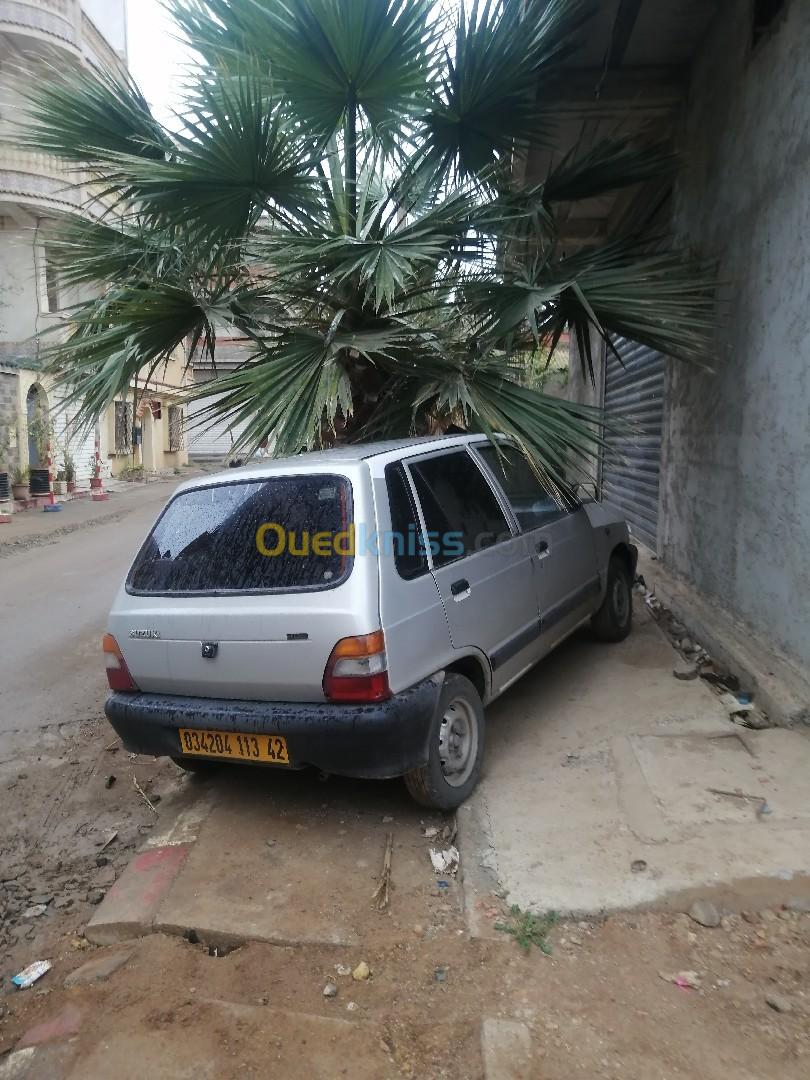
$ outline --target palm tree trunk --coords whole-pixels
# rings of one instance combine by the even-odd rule
[[[347,108],[345,125],[346,161],[346,188],[350,235],[356,235],[357,202],[357,106],[355,96],[352,90]]]

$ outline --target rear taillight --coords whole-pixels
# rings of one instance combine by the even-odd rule
[[[138,692],[139,690],[130,673],[122,653],[114,636],[110,634],[105,634],[103,639],[102,646],[105,659],[106,672],[110,689],[121,692]]]
[[[323,682],[325,696],[329,701],[359,703],[381,701],[390,697],[384,635],[381,630],[369,635],[341,639],[333,649],[326,666]]]

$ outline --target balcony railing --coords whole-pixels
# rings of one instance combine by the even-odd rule
[[[21,149],[12,142],[0,140],[0,201],[11,201],[51,210],[75,210],[84,200],[83,188],[75,186],[84,180],[83,176],[69,170],[56,159],[46,154]]]
[[[92,62],[99,63],[114,69],[121,66],[121,59],[87,14],[82,9],[80,0],[0,0],[0,32],[25,36],[67,49]]]
[[[37,38],[51,39],[54,44],[70,45],[77,51],[81,51],[81,8],[79,0],[0,0],[0,28],[11,33],[28,33]]]

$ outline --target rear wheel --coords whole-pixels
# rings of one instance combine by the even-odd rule
[[[591,624],[593,632],[599,640],[607,642],[619,642],[628,636],[632,627],[632,584],[630,572],[624,560],[614,555],[610,560],[608,570],[606,595],[600,608],[593,617]]]
[[[476,785],[480,775],[484,746],[485,722],[482,701],[474,685],[464,676],[450,672],[445,678],[430,734],[428,763],[406,774],[404,780],[410,794],[420,805],[441,810],[453,810],[464,802]]]

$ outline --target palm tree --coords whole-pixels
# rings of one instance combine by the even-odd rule
[[[566,154],[541,183],[521,184],[519,163],[528,146],[548,139],[542,91],[576,41],[591,6],[584,0],[479,0],[442,10],[431,0],[167,0],[175,20],[201,57],[174,133],[157,122],[135,84],[103,70],[58,75],[30,93],[26,144],[67,159],[94,179],[93,211],[60,220],[57,243],[65,285],[104,285],[99,298],[76,305],[68,339],[50,347],[49,366],[90,420],[135,380],[149,377],[180,345],[215,356],[215,338],[229,332],[251,341],[248,360],[203,387],[205,419],[245,426],[240,445],[250,450],[270,435],[277,453],[293,453],[343,440],[442,431],[452,426],[512,435],[558,491],[587,463],[600,438],[599,413],[525,387],[516,367],[536,349],[553,350],[566,330],[577,340],[584,368],[593,373],[589,332],[626,335],[690,362],[705,356],[712,322],[711,287],[706,270],[633,234],[594,249],[567,252],[558,234],[559,214],[571,203],[672,171],[675,159],[667,147],[609,139],[584,154]]]

